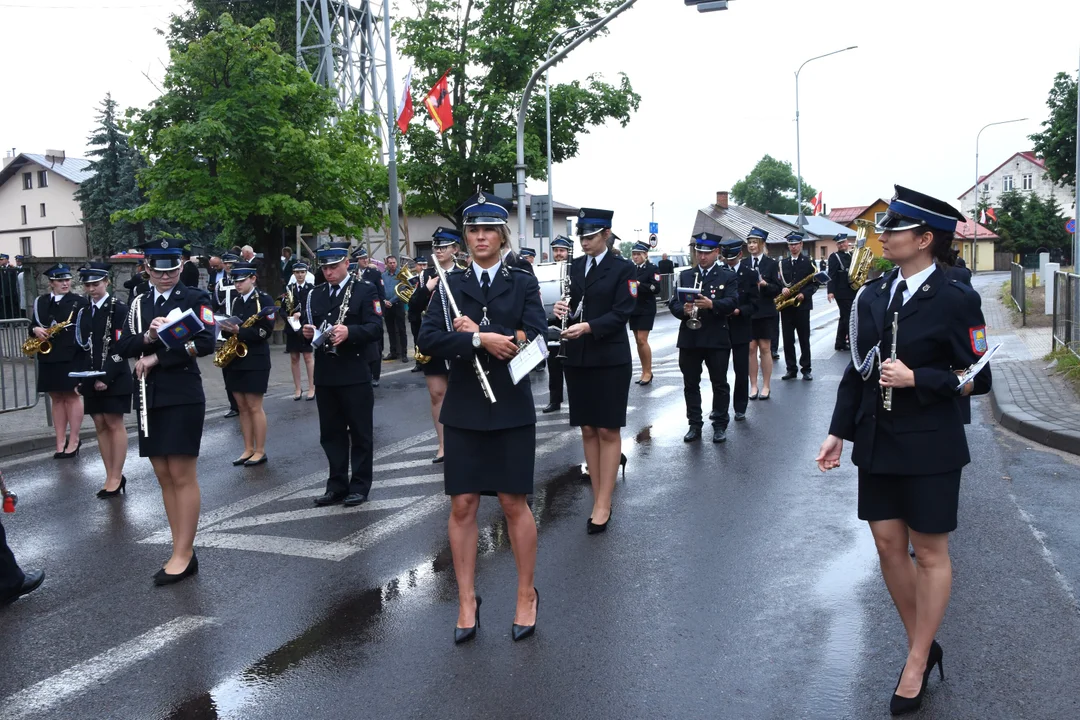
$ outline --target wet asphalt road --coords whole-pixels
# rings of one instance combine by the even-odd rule
[[[313,509],[324,475],[314,404],[268,397],[270,465],[244,470],[228,464],[242,448],[234,420],[208,419],[199,466],[203,495],[198,578],[171,588],[153,588],[150,577],[167,555],[160,495],[148,462],[129,456],[129,496],[106,504],[92,497],[100,483],[100,461],[90,444],[76,463],[54,462],[49,455],[14,459],[4,472],[21,497],[18,513],[3,520],[23,567],[47,567],[44,587],[0,612],[0,718],[738,718],[882,718],[905,655],[904,633],[878,574],[870,531],[855,517],[855,471],[849,464],[823,477],[813,465],[846,358],[831,351],[836,314],[815,309],[815,382],[774,382],[773,401],[751,403],[748,422],[731,425],[726,445],[682,443],[685,423],[672,317],[661,316],[654,333],[657,379],[649,388],[632,387],[624,447],[630,463],[617,489],[609,532],[585,535],[591,495],[576,473],[581,444],[562,416],[539,416],[535,512],[539,525],[539,631],[529,642],[510,642],[516,574],[497,501],[482,502],[478,592],[484,597],[478,641],[455,648],[456,593],[445,529],[446,511],[421,375],[402,372],[387,376],[376,392],[376,479],[370,503],[357,511]],[[947,680],[933,680],[922,718],[1074,718],[1080,716],[1080,523],[1080,463],[1038,448],[996,427],[982,398],[968,435],[974,462],[965,470],[959,531],[953,536],[954,596],[941,633]],[[546,376],[532,376],[538,406],[546,403]]]

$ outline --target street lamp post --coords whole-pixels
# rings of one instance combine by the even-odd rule
[[[547,164],[548,206],[548,213],[547,224],[549,237],[548,244],[552,240],[553,226],[553,190],[552,169],[550,99],[550,84],[549,80],[550,66],[545,72],[545,100],[546,108]],[[550,58],[554,44],[565,35],[585,28],[590,25],[586,24],[564,30],[555,36],[549,43],[545,57]]]
[[[989,123],[981,128],[977,135],[976,142],[975,165],[975,200],[972,213],[974,225],[972,255],[972,266],[970,269],[972,273],[977,272],[977,267],[978,251],[977,240],[979,224],[978,210],[979,202],[979,185],[980,181],[979,170],[979,142],[982,132],[989,127],[993,126],[1013,123],[1027,120],[1027,118],[1022,118],[1005,121],[1001,121]]]
[[[849,47],[814,57],[809,59],[802,63],[795,74],[796,108],[797,154],[797,226],[801,228],[807,224],[803,212],[802,200],[801,159],[801,150],[799,100],[799,78],[801,71],[805,65],[812,61],[840,53],[855,49],[859,46],[851,46]]]

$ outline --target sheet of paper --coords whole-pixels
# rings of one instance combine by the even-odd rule
[[[960,377],[960,384],[961,386],[969,382],[984,368],[991,358],[1002,345],[1002,343],[998,343],[982,356],[978,362],[968,368]]]
[[[318,327],[314,327],[314,334],[311,342],[314,347],[318,347],[320,344],[320,339],[325,333]]]
[[[107,374],[105,371],[74,371],[68,373],[68,377],[73,378],[86,378],[101,377]]]
[[[515,385],[545,359],[548,355],[546,341],[539,335],[533,340],[511,360],[509,367],[512,380]]]
[[[301,328],[301,324],[299,320],[291,317],[287,319],[290,326],[294,332],[299,332]]]

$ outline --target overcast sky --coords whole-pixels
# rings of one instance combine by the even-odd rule
[[[626,71],[643,101],[627,127],[602,127],[582,139],[580,156],[554,168],[555,198],[574,205],[615,209],[615,230],[626,240],[647,227],[654,201],[662,246],[683,247],[692,228],[695,212],[748,173],[764,153],[796,164],[794,71],[808,58],[854,44],[858,49],[809,63],[801,74],[802,168],[805,179],[823,193],[829,208],[864,204],[890,195],[895,182],[952,202],[975,181],[975,135],[985,123],[1027,117],[1028,121],[986,129],[980,144],[980,171],[984,174],[1017,150],[1030,149],[1028,135],[1041,129],[1047,94],[1057,71],[1076,72],[1080,50],[1074,30],[1080,23],[1080,3],[1045,0],[733,0],[727,12],[700,14],[676,0],[643,0],[610,24],[611,34],[579,49],[551,72],[556,83],[598,72],[613,81]],[[123,107],[145,105],[159,93],[143,73],[160,82],[168,51],[154,29],[166,27],[169,13],[184,4],[167,0],[0,0],[3,111],[0,115],[0,146],[26,153],[65,148],[69,155],[83,155],[97,104],[108,90]],[[530,182],[530,192],[547,192],[544,182]]]

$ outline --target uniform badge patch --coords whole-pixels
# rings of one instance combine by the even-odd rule
[[[259,328],[258,333],[261,338],[265,338],[267,335],[265,328]]]
[[[633,280],[627,280],[628,284],[630,293],[632,297],[637,298],[638,294],[638,282]]]
[[[981,355],[985,354],[988,349],[985,326],[971,327],[969,331],[972,349],[976,354]]]
[[[655,282],[659,282],[661,278],[659,273],[655,273],[654,276],[654,280]]]
[[[374,311],[377,315],[381,316],[383,315],[383,311],[381,303],[379,300],[373,300],[373,305]]]
[[[214,325],[215,321],[213,313],[211,309],[207,306],[202,306],[200,310],[200,315],[202,322],[206,325]]]
[[[122,361],[122,357],[118,354],[115,354],[111,356],[112,361],[118,363]]]
[[[122,333],[122,330],[116,329],[118,330],[114,330],[115,338],[114,336],[114,341],[119,341]]]

